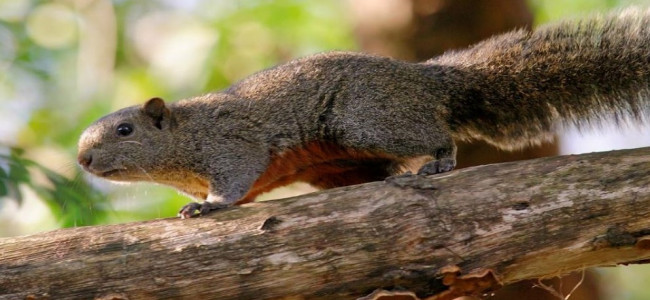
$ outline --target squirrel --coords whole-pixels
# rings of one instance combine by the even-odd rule
[[[358,53],[332,52],[305,57],[258,72],[221,91],[171,103],[155,97],[143,104],[125,108],[99,119],[83,132],[78,143],[78,162],[87,172],[114,181],[148,181],[168,185],[203,201],[189,203],[178,214],[184,218],[206,214],[211,211],[253,201],[259,194],[298,180],[323,189],[381,180],[389,176],[419,169],[418,174],[426,175],[450,171],[456,166],[454,140],[482,139],[502,149],[516,149],[551,139],[559,124],[586,126],[611,117],[617,121],[642,120],[647,116],[650,92],[650,9],[628,9],[621,12],[543,26],[533,30],[518,30],[492,37],[465,50],[452,51],[418,64]]]

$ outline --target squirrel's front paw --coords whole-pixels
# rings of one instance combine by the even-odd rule
[[[189,203],[185,205],[179,210],[178,215],[182,219],[183,219],[206,215],[211,212],[225,208],[230,206],[228,204],[207,202],[207,201],[202,203],[194,202]]]
[[[198,216],[200,211],[202,207],[202,204],[197,202],[192,202],[185,205],[179,210],[178,215],[181,219],[184,219]]]
[[[449,158],[441,158],[443,159],[430,161],[423,165],[419,170],[417,174],[420,175],[431,175],[446,172],[453,170],[456,164],[455,159]]]

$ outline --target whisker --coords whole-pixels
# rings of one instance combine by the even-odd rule
[[[127,161],[131,162],[137,168],[145,175],[148,177],[150,181],[155,182],[154,178],[143,168],[135,161],[134,162],[131,158],[124,156],[120,156],[120,158],[122,158]]]
[[[130,140],[128,141],[122,141],[118,142],[118,144],[125,143],[132,143],[142,146],[142,143],[137,141]]]
[[[129,143],[136,144],[142,146],[142,143],[137,141],[122,141],[118,142],[118,144]]]

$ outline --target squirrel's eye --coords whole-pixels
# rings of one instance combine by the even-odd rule
[[[123,123],[119,125],[118,124],[116,132],[118,136],[126,136],[130,135],[133,131],[133,127],[131,124],[127,123]]]

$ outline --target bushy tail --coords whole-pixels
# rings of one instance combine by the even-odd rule
[[[450,86],[460,87],[449,100],[450,120],[451,126],[457,137],[463,139],[483,139],[502,148],[515,148],[539,142],[552,136],[554,126],[572,123],[579,126],[589,125],[609,117],[619,122],[644,119],[650,109],[650,9],[628,9],[618,13],[602,16],[596,16],[578,21],[567,21],[541,27],[533,31],[520,30],[493,37],[466,50],[447,53],[424,63],[452,70]]]

